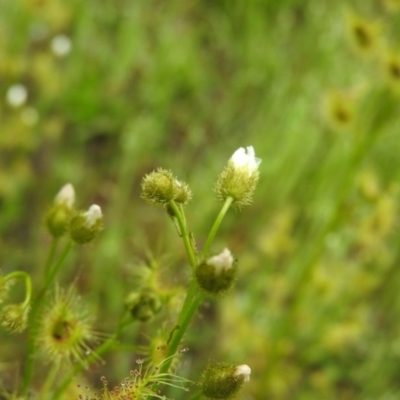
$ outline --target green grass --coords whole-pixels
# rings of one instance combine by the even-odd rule
[[[253,145],[261,162],[259,184],[251,207],[229,212],[211,249],[217,254],[227,245],[239,260],[239,275],[235,288],[221,301],[205,301],[184,340],[190,349],[178,373],[196,382],[209,360],[245,363],[252,367],[252,379],[243,389],[242,399],[395,399],[400,395],[399,376],[399,216],[399,78],[390,81],[383,70],[386,50],[398,51],[400,12],[388,12],[383,1],[303,2],[294,0],[204,1],[110,1],[0,0],[0,268],[4,274],[20,269],[32,275],[35,289],[39,287],[51,240],[43,220],[59,188],[68,181],[74,185],[80,209],[97,202],[103,209],[106,229],[94,243],[72,249],[58,277],[61,287],[75,286],[96,317],[96,330],[112,334],[122,310],[125,297],[136,286],[133,270],[150,258],[161,267],[157,276],[162,288],[184,293],[190,274],[183,244],[161,209],[152,208],[139,198],[141,177],[158,167],[169,169],[189,184],[195,196],[187,208],[188,224],[202,247],[220,207],[212,191],[219,173],[237,147]],[[0,372],[5,390],[19,389],[27,335],[12,336],[1,330]],[[155,335],[166,341],[175,322],[176,312],[171,304],[150,322],[134,324],[124,332],[121,344],[145,347]],[[105,365],[99,363],[82,375],[92,387],[100,387],[102,374],[114,386],[134,368],[137,353],[116,350],[104,355]],[[379,46],[367,57],[353,47],[345,23],[349,8],[369,21],[380,21]],[[348,91],[354,99],[356,112],[350,122],[341,129],[330,120],[324,101],[332,90]],[[22,82],[29,92],[26,105],[12,109],[4,99],[9,86]],[[50,50],[51,38],[62,32],[72,38],[72,52],[59,59]],[[31,389],[39,391],[47,376],[49,365],[38,359]],[[40,120],[33,126],[24,125],[23,114],[27,106],[36,109]],[[186,400],[188,394],[177,391],[173,398]],[[341,102],[346,108],[352,101],[348,99]]]

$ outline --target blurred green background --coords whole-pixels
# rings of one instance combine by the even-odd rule
[[[74,185],[81,209],[97,202],[103,209],[106,229],[95,243],[74,250],[59,278],[62,286],[74,284],[97,316],[97,330],[111,333],[121,312],[125,296],[134,286],[134,267],[151,259],[160,265],[159,287],[171,288],[188,283],[189,271],[182,244],[164,211],[147,206],[139,197],[142,176],[157,167],[168,168],[189,184],[195,196],[187,208],[188,223],[201,246],[219,209],[212,187],[227,160],[238,147],[253,145],[262,162],[254,204],[240,212],[229,212],[214,246],[215,253],[228,246],[239,260],[239,277],[234,291],[220,301],[206,301],[185,340],[190,350],[179,373],[195,381],[210,358],[249,364],[253,374],[240,399],[399,399],[400,391],[399,203],[400,63],[399,54],[400,2],[395,0],[348,1],[250,0],[245,1],[207,0],[84,0],[0,0],[0,267],[4,274],[17,269],[27,270],[39,281],[51,241],[42,220],[59,188],[68,181]],[[6,389],[17,385],[24,350],[20,340],[1,332],[0,374]],[[85,375],[88,382],[99,388],[101,374],[116,384],[128,375],[136,357],[130,352],[116,351]],[[124,335],[126,343],[145,345],[154,334],[168,338],[173,318],[158,331],[166,315],[162,313],[149,323],[137,324]],[[39,387],[49,366],[40,363],[34,385]],[[176,392],[175,399],[186,399],[187,393]]]

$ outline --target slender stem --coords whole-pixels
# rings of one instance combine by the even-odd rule
[[[26,292],[25,299],[23,303],[24,308],[28,306],[31,300],[32,291],[32,287],[30,275],[23,271],[15,271],[3,277],[5,281],[7,281],[15,279],[20,279],[24,280],[25,284]]]
[[[173,200],[169,203],[174,212],[179,225],[187,255],[193,268],[197,265],[197,260],[195,254],[187,229],[186,222],[182,208],[179,208],[175,202]]]
[[[44,292],[47,291],[48,287],[52,284],[68,254],[72,248],[72,243],[70,240],[65,247],[60,257],[55,266],[51,269],[46,277],[43,289]]]
[[[197,292],[195,282],[193,281],[190,286],[183,306],[177,324],[179,327],[173,335],[170,343],[168,347],[168,351],[166,357],[167,361],[162,366],[159,373],[167,373],[170,367],[173,360],[172,356],[176,354],[181,341],[192,319],[196,312],[198,307],[203,299],[203,295]]]
[[[189,287],[186,297],[177,322],[179,329],[174,333],[168,348],[167,356],[168,360],[162,367],[160,371],[162,373],[167,373],[173,360],[172,356],[176,354],[181,341],[190,323],[196,312],[198,307],[203,299],[203,295],[197,291],[196,281],[192,280]],[[192,244],[187,233],[186,222],[184,218],[183,210],[179,210],[175,203],[171,201],[171,206],[175,213],[182,232],[182,236],[189,259],[193,267],[197,266],[197,262],[192,248]],[[203,257],[207,253],[215,237],[221,223],[225,215],[233,201],[233,197],[228,197],[221,209],[211,229],[202,253]]]
[[[49,275],[51,266],[53,262],[56,250],[58,246],[59,240],[59,238],[53,238],[50,249],[45,266],[44,271],[44,275],[46,280],[48,276]]]
[[[55,367],[50,367],[50,370],[47,376],[47,378],[40,392],[40,394],[39,398],[45,400],[51,387],[52,386],[57,375],[58,374],[60,365],[58,363]]]
[[[199,391],[196,393],[192,396],[191,396],[189,400],[197,400],[201,399],[202,395],[202,393],[203,392]]]
[[[234,199],[231,197],[227,197],[210,231],[205,244],[202,252],[202,256],[205,256],[208,252],[219,228],[222,221],[226,213],[230,207]]]
[[[32,303],[32,307],[29,318],[30,324],[28,343],[27,356],[24,371],[22,386],[22,395],[24,396],[27,394],[33,373],[34,354],[36,350],[35,339],[35,333],[38,322],[36,317],[46,293],[51,284],[54,280],[60,268],[72,247],[72,242],[68,242],[56,264],[46,278],[42,288],[36,296]]]
[[[179,316],[177,325],[180,326],[179,323],[187,313],[191,305],[191,303],[194,298],[197,291],[197,285],[196,283],[193,279],[190,283],[188,290],[186,294],[185,300],[183,305]]]
[[[98,358],[109,350],[125,329],[132,321],[125,322],[124,316],[122,316],[116,330],[115,334],[113,335],[94,350],[84,361],[80,363],[75,366],[70,373],[62,382],[53,395],[52,400],[56,400],[60,398],[71,382],[76,375],[84,370],[89,365]]]

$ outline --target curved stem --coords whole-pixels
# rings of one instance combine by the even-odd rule
[[[26,292],[25,299],[23,303],[24,308],[28,306],[31,300],[32,290],[32,286],[31,279],[29,274],[23,271],[15,271],[5,276],[4,279],[6,281],[14,279],[20,279],[24,280],[25,284]]]
[[[222,221],[226,213],[230,207],[233,201],[233,197],[227,197],[210,231],[205,244],[202,252],[202,256],[205,256],[208,252],[214,239]]]

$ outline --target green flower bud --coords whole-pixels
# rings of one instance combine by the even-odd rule
[[[224,293],[231,288],[236,277],[237,273],[237,266],[229,249],[225,248],[221,253],[210,258],[196,267],[195,272],[195,276],[198,284],[206,293],[213,295],[219,295]]]
[[[200,383],[203,395],[209,399],[216,400],[232,399],[238,393],[244,382],[249,382],[251,370],[249,366],[245,365],[241,365],[237,366],[232,364],[222,363],[214,363],[207,366],[202,375]]]
[[[19,333],[25,330],[27,326],[28,320],[29,307],[25,304],[21,303],[19,304],[13,304],[5,306],[2,308],[0,316],[1,325],[10,333]]]
[[[89,242],[93,240],[100,232],[103,228],[103,219],[101,209],[98,205],[92,205],[87,212],[82,212],[78,213],[75,217],[73,217],[70,223],[70,234],[71,238],[75,243],[80,244],[84,244]]]
[[[192,198],[192,194],[189,187],[185,182],[181,182],[177,180],[175,180],[175,196],[174,201],[183,205],[187,204],[191,199]]]
[[[73,206],[75,199],[75,192],[73,186],[70,184],[65,184],[61,189],[55,198],[54,203],[52,207],[48,212],[46,216],[46,221],[47,227],[52,236],[56,238],[60,237],[65,234],[69,224],[71,217],[73,213]]]
[[[256,186],[258,182],[259,176],[258,168],[262,160],[256,157],[253,147],[249,146],[246,151],[244,148],[240,148],[233,154],[225,168],[220,175],[216,184],[215,190],[219,200],[224,201],[229,197],[233,199],[232,204],[240,209],[242,207],[251,203]]]
[[[187,184],[178,180],[173,176],[172,172],[161,168],[146,175],[143,179],[141,187],[142,189],[141,197],[150,204],[153,205],[167,206],[172,201],[183,204],[186,204],[191,198],[191,192]]]
[[[126,306],[130,312],[133,318],[143,322],[149,321],[151,319],[161,310],[162,304],[160,297],[154,290],[150,288],[146,288],[139,292],[133,292],[128,295],[125,301]]]

